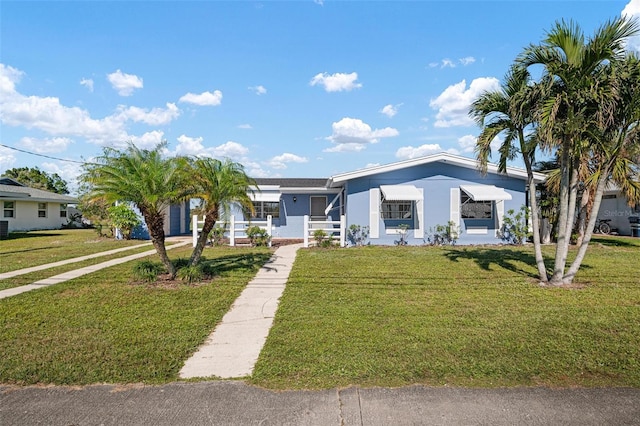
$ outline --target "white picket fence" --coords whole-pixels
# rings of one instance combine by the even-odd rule
[[[229,237],[230,246],[235,246],[236,242],[236,238],[246,238],[246,230],[250,227],[255,226],[259,226],[267,231],[268,235],[272,236],[272,216],[268,215],[266,220],[260,221],[256,220],[248,221],[239,221],[235,220],[235,216],[231,216],[230,221],[225,223],[225,236]],[[201,220],[198,215],[193,215],[192,219],[193,245],[195,248],[198,237],[204,223],[204,215]],[[269,241],[269,247],[271,244]]]
[[[346,243],[346,217],[342,214],[339,221],[324,221],[310,220],[309,215],[304,215],[304,247],[309,247],[310,241],[310,237],[313,238],[313,233],[320,229],[324,231],[328,236],[333,238],[337,234],[340,246],[341,247],[345,247]]]

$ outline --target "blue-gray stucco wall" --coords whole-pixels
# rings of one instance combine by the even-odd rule
[[[525,180],[496,174],[481,175],[478,170],[437,162],[350,180],[345,183],[347,228],[353,224],[370,226],[369,198],[369,190],[384,185],[413,185],[424,190],[424,237],[415,238],[413,229],[408,232],[408,243],[415,245],[424,244],[429,231],[437,225],[446,225],[450,219],[450,190],[465,184],[473,184],[494,185],[505,190],[512,196],[512,200],[504,200],[504,212],[510,209],[519,210],[521,206],[526,204],[525,188],[526,184]],[[495,220],[460,219],[461,232],[457,244],[493,244],[502,242],[495,234]],[[400,237],[386,234],[385,220],[379,219],[379,239],[370,239],[371,244],[391,245]],[[487,226],[487,235],[471,235],[466,232],[467,226]],[[495,204],[492,217],[496,217]]]

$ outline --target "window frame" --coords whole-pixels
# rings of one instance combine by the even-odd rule
[[[4,219],[8,219],[15,218],[16,216],[16,202],[14,201],[3,201],[3,217]],[[11,204],[8,208],[7,204]],[[10,212],[10,215],[7,215],[8,212]]]
[[[38,202],[37,205],[37,217],[40,218],[47,218],[48,212],[48,203],[44,202]]]
[[[61,203],[60,206],[60,218],[67,218],[68,216],[68,207],[66,203]]]
[[[383,220],[390,220],[409,221],[413,220],[414,216],[414,205],[415,201],[411,200],[386,200],[382,197],[381,204],[381,216]],[[406,208],[403,209],[399,208],[402,206]],[[392,207],[396,207],[395,209]]]
[[[254,205],[255,215],[251,215],[250,211],[246,211],[246,215],[252,219],[259,219],[266,220],[268,215],[270,215],[274,218],[279,218],[280,208],[280,201],[252,201],[253,207]],[[265,207],[270,204],[272,206]]]
[[[468,220],[494,220],[494,201],[489,200],[481,201],[476,201],[472,199],[473,198],[462,189],[460,192],[460,205],[459,209],[460,213],[460,218]],[[488,206],[488,216],[479,217],[475,216],[470,216],[469,213],[465,213],[471,205],[478,206]],[[477,209],[473,210],[476,213],[480,212],[486,215],[486,209]],[[467,209],[464,207],[467,206]]]

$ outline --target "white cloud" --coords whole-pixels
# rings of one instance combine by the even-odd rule
[[[287,169],[287,163],[307,163],[308,159],[305,157],[301,157],[297,155],[289,153],[283,153],[282,155],[276,156],[271,159],[266,164],[275,169]]]
[[[629,2],[621,12],[621,16],[636,20],[636,21],[640,26],[640,0],[630,0]],[[627,39],[627,50],[634,50],[638,53],[640,53],[640,34],[636,34],[636,35]]]
[[[135,75],[124,73],[119,69],[113,73],[107,75],[107,79],[111,84],[114,89],[117,90],[119,95],[124,96],[130,96],[135,89],[139,89],[143,88],[143,79]]]
[[[216,106],[220,105],[223,97],[221,90],[215,90],[213,93],[206,91],[200,94],[187,93],[180,98],[179,102],[189,103],[201,106]]]
[[[324,5],[324,0],[313,0],[314,3],[319,5],[322,6]]]
[[[208,156],[206,150],[202,144],[203,138],[201,137],[192,138],[187,136],[183,134],[177,138],[179,144],[176,148],[175,153],[176,155],[191,156],[199,156],[203,155]]]
[[[16,162],[16,158],[14,154],[14,151],[4,147],[0,145],[0,176],[3,175],[3,172],[13,167]]]
[[[435,99],[431,100],[430,104],[431,108],[438,110],[434,127],[472,126],[476,123],[468,116],[469,107],[483,92],[487,91],[498,90],[500,86],[499,80],[492,77],[477,78],[473,80],[467,89],[465,80],[448,87]]]
[[[476,145],[477,141],[477,137],[472,135],[466,135],[458,139],[459,146],[461,147],[462,151],[466,153],[470,152],[474,152]]]
[[[361,151],[369,144],[377,143],[381,138],[394,137],[399,135],[398,129],[388,127],[381,129],[372,130],[370,126],[359,119],[346,117],[332,124],[333,134],[326,139],[336,144],[336,146],[325,150],[325,152]]]
[[[467,66],[473,64],[476,60],[474,57],[470,56],[467,57],[459,59],[459,61],[463,66]]]
[[[255,93],[257,95],[262,95],[267,93],[267,89],[263,86],[261,85],[257,85],[259,86],[253,86],[247,88]]]
[[[70,139],[65,137],[59,137],[40,139],[28,137],[23,137],[20,141],[20,145],[29,150],[38,153],[59,153],[65,151],[69,145],[74,142]]]
[[[400,147],[396,152],[396,157],[400,159],[412,159],[429,155],[435,154],[441,152],[445,152],[453,154],[459,154],[458,150],[452,148],[445,150],[438,144],[426,144],[416,147],[410,146]]]
[[[82,173],[82,165],[75,163],[67,163],[69,162],[62,163],[44,162],[42,164],[42,168],[45,172],[58,174],[62,179],[68,183],[68,189],[72,194],[77,188],[77,180],[78,176]]]
[[[85,87],[91,92],[95,91],[94,90],[94,82],[92,79],[88,79],[84,78],[82,80],[81,78],[80,85],[81,85]]]
[[[237,128],[242,129],[252,129],[252,126],[250,124],[244,123],[246,124],[241,124],[237,126]]]
[[[166,103],[166,109],[160,108],[154,108],[150,110],[137,107],[127,107],[120,105],[118,108],[120,117],[125,120],[131,120],[135,122],[143,122],[149,125],[163,125],[169,123],[180,115],[180,111],[174,103]]]
[[[320,85],[324,87],[326,92],[350,91],[357,88],[361,88],[362,84],[356,82],[358,75],[355,71],[349,74],[343,73],[337,73],[330,75],[327,73],[320,73],[313,77],[310,83],[311,86]]]
[[[403,104],[401,104],[393,105],[389,104],[385,106],[379,111],[379,112],[386,115],[390,118],[394,117],[398,112],[399,107]]]
[[[24,74],[24,72],[10,66],[6,66],[0,62],[0,94],[6,96],[13,95],[15,91],[15,85],[20,82],[21,79]]]
[[[442,58],[442,63],[441,68],[447,68],[445,67],[455,68],[456,66],[454,62],[450,59],[448,58],[444,58],[443,60]]]
[[[140,136],[130,136],[125,140],[115,145],[121,147],[125,145],[130,141],[136,146],[143,149],[152,149],[162,142],[164,138],[164,132],[156,130],[147,132]]]
[[[236,142],[230,141],[216,147],[212,151],[215,157],[228,157],[234,159],[238,159],[248,154],[249,149],[242,145]]]

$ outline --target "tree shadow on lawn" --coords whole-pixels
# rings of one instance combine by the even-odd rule
[[[590,244],[597,245],[599,244],[604,246],[613,247],[638,248],[640,248],[640,239],[631,237],[593,237],[590,242]]]
[[[512,272],[521,275],[531,278],[538,279],[535,258],[534,254],[520,250],[504,247],[497,248],[483,247],[467,247],[463,248],[447,248],[445,254],[448,259],[453,262],[457,262],[461,259],[468,259],[473,261],[484,270],[489,271],[493,265]],[[545,265],[553,260],[545,256]],[[524,265],[529,265],[531,268],[524,269]]]
[[[214,271],[216,275],[225,272],[247,269],[250,270],[256,270],[265,265],[265,267],[272,254],[272,253],[267,252],[265,253],[249,253],[228,255],[209,259],[203,256],[200,263],[204,265],[206,264],[207,269]]]
[[[40,237],[53,237],[66,235],[59,233],[49,233],[27,232],[10,232],[7,237],[0,239],[0,241],[13,240],[29,238]]]

